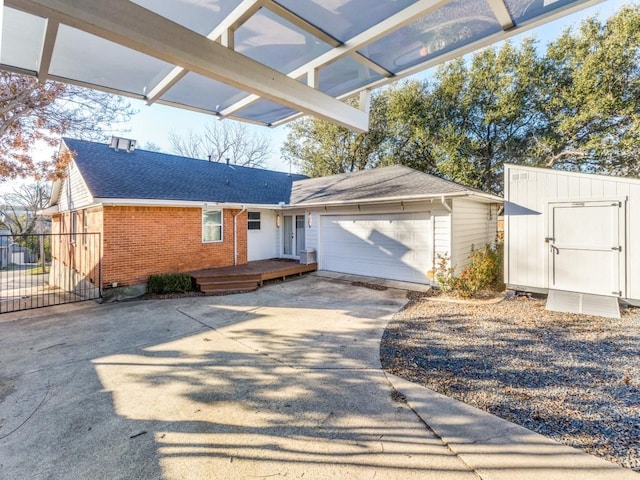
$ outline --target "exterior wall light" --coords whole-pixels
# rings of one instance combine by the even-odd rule
[[[280,216],[278,213],[276,216],[276,227],[279,228],[280,228]]]

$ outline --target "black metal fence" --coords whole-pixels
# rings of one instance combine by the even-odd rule
[[[0,235],[0,313],[3,313],[101,298],[101,241],[99,233]]]

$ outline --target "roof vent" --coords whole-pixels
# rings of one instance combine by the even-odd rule
[[[116,151],[123,150],[127,152],[132,152],[135,150],[136,140],[123,138],[121,137],[111,136],[110,147]]]

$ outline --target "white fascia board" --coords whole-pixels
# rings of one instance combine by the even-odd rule
[[[50,216],[60,212],[59,207],[58,205],[53,205],[41,210],[39,210],[35,213],[38,215],[46,215]]]
[[[209,78],[260,96],[264,98],[356,131],[363,132],[368,131],[368,118],[367,114],[260,63],[225,47],[203,36],[127,0],[112,0],[108,2],[84,0],[4,0],[7,5],[30,13],[54,20]]]
[[[263,204],[233,203],[206,201],[189,201],[171,200],[149,199],[113,198],[94,198],[93,206],[99,205],[104,206],[134,206],[180,208],[203,208],[216,207],[233,209],[242,208],[268,209],[272,210],[281,208],[281,205]]]
[[[437,200],[444,198],[452,198],[473,197],[480,199],[484,202],[495,203],[501,203],[505,202],[502,198],[491,194],[487,194],[479,192],[454,192],[456,193],[419,195],[388,197],[384,197],[372,199],[361,199],[337,201],[319,202],[309,202],[287,205],[287,209],[312,208],[330,206],[344,206],[361,204],[362,205],[366,204],[408,202],[415,202]]]

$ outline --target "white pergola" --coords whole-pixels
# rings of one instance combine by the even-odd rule
[[[146,100],[147,104],[160,103],[269,126],[276,126],[302,115],[312,115],[358,131],[368,130],[368,92],[372,89],[420,71],[599,2],[598,0],[49,0],[0,0],[2,16],[0,68],[36,76],[40,81],[56,80]],[[359,95],[361,108],[350,107],[342,100]]]

